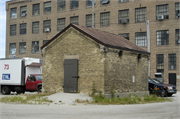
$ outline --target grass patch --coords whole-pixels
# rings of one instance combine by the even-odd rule
[[[53,102],[46,97],[44,97],[50,95],[53,93],[44,93],[46,94],[40,93],[42,94],[28,94],[30,95],[25,94],[12,96],[2,97],[0,100],[0,102],[6,103],[17,104],[49,104]]]

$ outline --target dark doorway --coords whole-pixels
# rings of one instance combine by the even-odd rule
[[[169,73],[169,84],[177,85],[176,84],[176,73]]]
[[[78,59],[65,59],[64,64],[64,92],[71,93],[77,93],[78,91],[77,92],[78,88]]]

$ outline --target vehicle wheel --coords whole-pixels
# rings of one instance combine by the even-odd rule
[[[10,94],[11,91],[9,87],[7,86],[3,86],[1,90],[1,93],[5,95],[8,94]]]
[[[170,93],[167,94],[170,98],[173,94]]]
[[[167,97],[168,96],[168,92],[166,90],[165,93],[164,97]]]
[[[39,86],[37,90],[38,92],[42,92],[42,86]]]

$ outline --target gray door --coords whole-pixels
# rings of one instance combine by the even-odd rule
[[[77,92],[78,88],[78,59],[65,59],[64,64],[64,92],[71,93],[77,93],[78,91]]]
[[[169,73],[169,84],[177,85],[176,84],[176,73]]]

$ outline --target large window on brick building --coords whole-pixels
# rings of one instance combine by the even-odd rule
[[[176,36],[175,41],[176,44],[180,44],[180,30],[178,29],[177,30],[176,28],[175,33],[176,31],[175,38]]]
[[[39,3],[37,4],[33,4],[33,15],[39,15],[40,13],[40,4]]]
[[[12,25],[10,25],[10,36],[16,35],[16,24]]]
[[[26,34],[26,23],[22,23],[24,24],[20,24],[20,34]]]
[[[11,8],[11,17],[10,15],[11,19],[13,19],[17,18],[17,8]]]
[[[136,17],[135,18],[135,22],[142,22],[146,21],[146,7],[142,8],[136,8],[135,11]]]
[[[46,20],[43,22],[43,26],[44,32],[50,32],[51,30],[51,20]]]
[[[139,33],[135,33],[136,41],[136,45],[141,46],[146,46],[146,35],[147,37],[146,32],[137,32]]]
[[[35,22],[33,22],[32,25],[32,33],[39,33],[39,21]]]
[[[33,41],[32,44],[32,53],[38,53],[39,51],[39,41]]]
[[[169,31],[168,30],[164,30],[162,31],[157,31],[157,45],[168,45],[169,43]]]
[[[73,16],[75,17],[70,17],[70,23],[77,24],[78,26],[79,22],[79,17],[77,16]]]
[[[92,7],[92,0],[86,0],[86,7]],[[94,0],[94,7],[95,5],[96,0]]]
[[[161,15],[163,19],[169,19],[169,13],[168,4],[164,4],[166,5],[157,5],[156,8],[156,18],[158,21],[160,17],[161,19]]]
[[[119,36],[123,37],[128,40],[129,40],[129,33],[122,33],[124,34],[119,34]]]
[[[58,0],[57,3],[57,10],[60,11],[64,11],[66,8],[66,0]]]
[[[70,9],[75,9],[79,8],[79,0],[71,0],[70,3]]]
[[[21,7],[20,8],[20,13],[21,17],[23,17],[27,16],[27,6],[23,6]]]
[[[43,40],[43,45],[44,45],[50,40]]]
[[[10,50],[9,48],[10,53],[9,54],[11,55],[16,54],[16,43],[10,43]]]
[[[88,14],[90,15],[86,15],[86,27],[92,27],[92,14]],[[94,24],[95,24],[95,14],[94,16]],[[94,26],[95,26],[95,25],[94,25]]]
[[[65,18],[60,18],[58,19],[57,20],[57,30],[60,31],[64,29],[65,27]]]
[[[100,13],[100,26],[106,26],[110,25],[110,12],[106,12],[104,13]]]
[[[45,2],[44,5],[44,13],[50,13],[51,11],[51,1],[47,2]]]
[[[125,2],[129,2],[129,0],[119,0],[119,3]]]
[[[176,18],[179,18],[180,16],[180,3],[175,3],[175,12]]]
[[[119,24],[124,24],[129,23],[129,10],[119,10]]]
[[[101,2],[101,5],[110,4],[110,0],[101,0],[100,4]]]
[[[162,54],[157,54],[156,57],[156,66],[157,72],[164,72],[164,55]]]
[[[19,53],[21,54],[25,54],[26,52],[26,42],[20,42],[19,45]]]
[[[169,64],[169,69],[172,70],[176,69],[176,54],[168,54]]]

